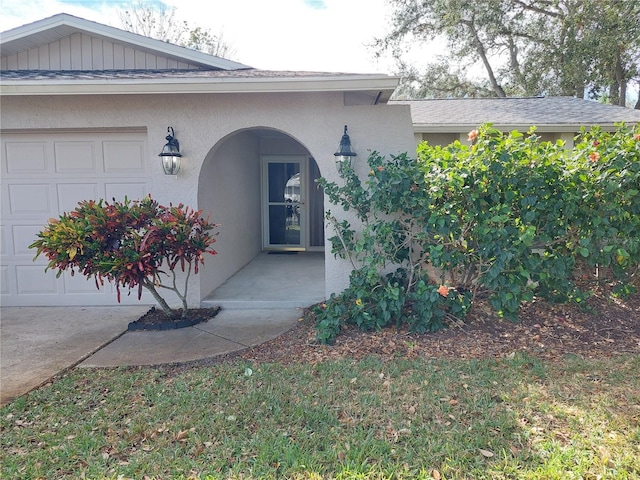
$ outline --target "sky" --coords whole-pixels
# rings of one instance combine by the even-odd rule
[[[190,27],[198,26],[209,29],[215,34],[222,34],[224,41],[230,45],[234,52],[232,59],[258,69],[362,73],[394,73],[394,64],[390,56],[380,60],[374,59],[374,50],[366,45],[387,32],[391,10],[385,0],[163,0],[167,7],[176,6],[176,18],[187,21]],[[0,32],[60,13],[66,13],[119,28],[122,27],[116,12],[132,2],[124,0],[0,0]],[[146,2],[157,2],[161,0],[144,0]]]

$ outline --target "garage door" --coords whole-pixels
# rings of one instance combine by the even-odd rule
[[[1,302],[5,306],[117,305],[117,301],[113,286],[107,284],[98,291],[94,281],[79,275],[72,276],[66,273],[57,279],[54,271],[43,272],[47,262],[44,256],[33,262],[35,251],[28,248],[47,221],[75,208],[79,201],[98,198],[122,200],[126,196],[131,199],[142,198],[151,191],[150,173],[146,131],[121,132],[88,131],[30,132],[2,132],[1,184],[2,215],[0,229],[1,274],[0,279]],[[137,303],[136,294],[129,297],[123,295],[123,303]]]

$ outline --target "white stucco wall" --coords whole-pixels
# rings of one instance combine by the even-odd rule
[[[231,173],[225,170],[225,164],[206,164],[205,160],[220,140],[240,130],[257,127],[269,127],[285,132],[306,148],[317,163],[322,175],[331,180],[338,180],[333,156],[346,124],[354,148],[358,154],[354,169],[365,179],[368,173],[366,160],[370,151],[394,154],[416,151],[409,107],[404,105],[344,106],[342,92],[325,93],[208,94],[99,96],[3,97],[0,121],[3,129],[100,129],[138,127],[146,128],[148,135],[151,195],[161,203],[182,203],[195,208],[199,207],[198,184],[203,175],[216,177],[219,168],[229,176],[219,176],[225,188],[234,189],[234,185],[224,179],[235,174],[234,181],[251,183],[260,179],[239,180],[243,166]],[[164,176],[157,155],[164,144],[168,125],[173,127],[183,154],[183,165],[178,177]],[[246,213],[252,198],[245,196],[246,203],[225,202],[212,216],[213,221],[230,224],[228,228],[254,230],[257,212],[250,211],[248,221],[234,224],[230,219],[241,209]],[[327,253],[326,258],[326,294],[341,291],[348,283],[349,265]],[[226,166],[240,162],[254,151],[254,146],[238,137],[239,144],[230,143],[224,146],[230,150]],[[189,288],[189,300],[196,305],[212,283],[203,282],[202,292],[199,276],[193,276]],[[212,191],[200,194],[215,204],[221,203],[228,193]],[[251,237],[241,248],[248,257],[257,246]],[[325,208],[330,208],[339,217],[346,216],[341,208],[325,203]],[[220,268],[226,271],[234,268],[220,259]],[[329,237],[334,234],[327,228],[324,236]],[[216,247],[223,251],[222,238]]]
[[[201,169],[198,191],[198,205],[213,222],[220,224],[214,248],[220,254],[213,256],[207,255],[200,284],[201,292],[203,296],[211,292],[258,254],[261,249],[261,230],[259,156],[259,138],[246,130],[224,139],[218,148],[211,151]]]

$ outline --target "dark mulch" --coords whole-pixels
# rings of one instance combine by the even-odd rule
[[[183,318],[181,309],[176,310],[174,315],[170,317],[161,309],[152,307],[149,311],[137,320],[128,325],[128,331],[143,330],[168,330],[189,327],[208,320],[216,316],[220,310],[220,307],[191,309],[187,310],[187,315]]]

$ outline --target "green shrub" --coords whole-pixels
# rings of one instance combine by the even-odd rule
[[[541,142],[533,129],[526,135],[515,131],[507,135],[486,125],[471,133],[472,146],[456,143],[443,147],[420,144],[415,160],[404,154],[387,159],[374,151],[368,159],[370,171],[364,186],[354,171],[346,166],[341,173],[343,184],[318,180],[331,202],[355,213],[359,224],[357,228],[326,213],[335,233],[331,252],[350,261],[353,268],[349,287],[316,312],[320,340],[331,341],[343,322],[355,324],[365,329],[377,329],[393,323],[406,323],[419,332],[441,328],[447,315],[464,316],[474,298],[485,297],[498,314],[514,320],[521,304],[538,296],[549,299],[582,301],[587,294],[576,289],[574,278],[577,271],[608,270],[620,283],[620,292],[637,279],[640,255],[640,134],[621,124],[615,133],[582,130],[572,151],[561,142]]]

